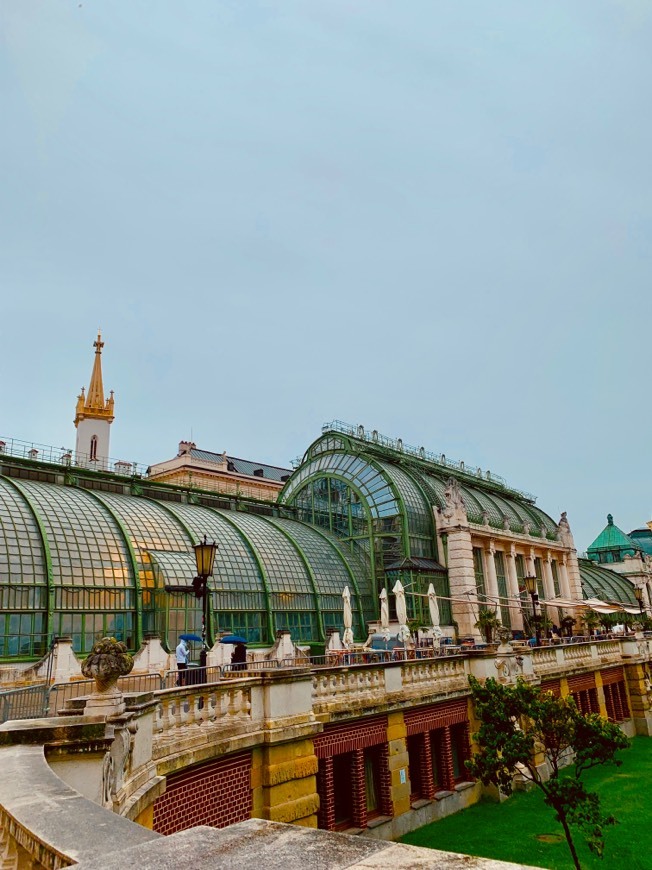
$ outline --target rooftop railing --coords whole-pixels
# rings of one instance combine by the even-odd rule
[[[75,468],[108,472],[126,477],[143,476],[147,475],[147,467],[144,463],[130,462],[123,459],[103,458],[93,459],[89,454],[81,453],[69,448],[24,441],[18,439],[0,436],[0,461],[4,455],[31,461],[56,465],[64,469]]]
[[[451,459],[442,453],[436,453],[426,450],[424,446],[418,447],[404,443],[402,439],[396,439],[383,435],[376,430],[368,431],[361,425],[356,426],[338,420],[322,425],[322,433],[335,432],[344,434],[396,453],[412,456],[423,461],[429,462],[443,468],[450,469],[481,481],[487,482],[516,494],[528,501],[535,503],[537,498],[533,494],[513,488],[508,486],[504,478],[488,470],[484,471],[478,467],[467,465],[464,461]]]

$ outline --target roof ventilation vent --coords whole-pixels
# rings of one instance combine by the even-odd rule
[[[262,477],[264,476],[264,472],[262,468],[258,468],[253,470],[253,475],[257,477]]]
[[[285,481],[289,480],[290,476],[289,474],[285,474],[280,477],[280,480],[283,482],[287,482]]]

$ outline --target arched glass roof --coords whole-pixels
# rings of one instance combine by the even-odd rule
[[[13,483],[23,494],[39,518],[44,530],[52,566],[52,580],[55,585],[85,587],[125,587],[134,584],[128,548],[117,524],[106,508],[87,492],[72,487],[56,486],[44,483],[22,480]]]
[[[157,626],[166,642],[174,647],[177,633],[185,627],[196,632],[200,609],[190,589],[196,570],[192,544],[206,535],[218,542],[214,577],[209,582],[215,626],[238,625],[258,641],[270,643],[277,628],[288,628],[296,640],[319,641],[327,625],[339,625],[344,585],[352,594],[356,627],[360,628],[363,608],[368,610],[373,600],[365,564],[346,550],[346,546],[327,531],[316,530],[296,521],[175,502],[158,502],[153,499],[35,481],[0,478],[0,602],[7,615],[0,613],[0,658],[19,654],[35,656],[43,651],[52,632],[72,634],[76,650],[88,652],[99,632],[118,631],[133,646],[141,642],[143,631]],[[53,591],[47,595],[50,575]],[[241,613],[230,621],[229,614]]]
[[[4,532],[0,541],[0,577],[6,577],[7,586],[13,586],[29,584],[47,585],[47,575],[41,540],[36,520],[25,502],[17,496],[15,489],[7,482],[0,478],[0,523]],[[0,598],[0,609],[7,609],[9,605],[7,595],[7,602]]]
[[[586,559],[580,559],[579,563],[582,588],[584,598],[596,598],[608,602],[616,602],[634,607],[638,606],[632,583],[615,572],[597,565]]]
[[[244,600],[239,593],[246,592],[246,600],[257,609],[264,609],[264,587],[262,575],[253,550],[245,536],[226,520],[228,512],[215,511],[204,507],[174,503],[166,506],[169,511],[179,518],[197,541],[205,535],[219,543],[214,565],[214,579],[208,583],[219,591],[220,607],[227,602],[235,609],[241,609]],[[191,579],[196,571],[193,563]]]
[[[540,536],[543,527],[550,538],[556,537],[557,526],[553,519],[535,505],[532,500],[491,480],[474,482],[477,475],[465,474],[454,468],[439,471],[437,464],[421,461],[411,454],[403,454],[370,441],[349,436],[344,437],[329,432],[314,442],[306,452],[303,463],[292,476],[281,493],[280,500],[285,503],[292,502],[308,478],[322,474],[343,476],[357,485],[366,483],[364,473],[372,475],[371,469],[382,469],[382,476],[399,494],[404,506],[404,511],[392,495],[379,508],[377,492],[371,495],[360,485],[361,492],[374,516],[385,516],[400,512],[405,516],[411,535],[433,535],[432,518],[432,506],[442,507],[445,501],[444,492],[448,479],[453,476],[459,484],[465,503],[469,521],[483,525],[486,513],[490,526],[503,528],[506,517],[511,531],[522,532],[526,522],[530,527],[530,534],[535,537]]]
[[[349,453],[328,453],[305,464],[291,477],[282,492],[282,501],[291,502],[293,497],[305,484],[308,479],[321,474],[339,477],[352,484],[361,494],[373,517],[378,518],[398,515],[400,511],[398,502],[389,482],[380,469],[365,459]]]

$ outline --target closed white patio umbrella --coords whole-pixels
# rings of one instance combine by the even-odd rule
[[[348,584],[344,589],[342,594],[343,602],[343,618],[344,630],[342,640],[343,644],[348,647],[352,646],[354,642],[354,637],[352,629],[352,617],[351,598]]]

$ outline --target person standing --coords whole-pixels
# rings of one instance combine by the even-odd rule
[[[185,639],[181,638],[176,648],[176,658],[178,671],[177,684],[179,686],[185,686],[187,679],[187,673],[189,657],[190,652]]]
[[[245,670],[246,668],[247,653],[245,645],[242,643],[236,643],[231,659],[233,670]]]

